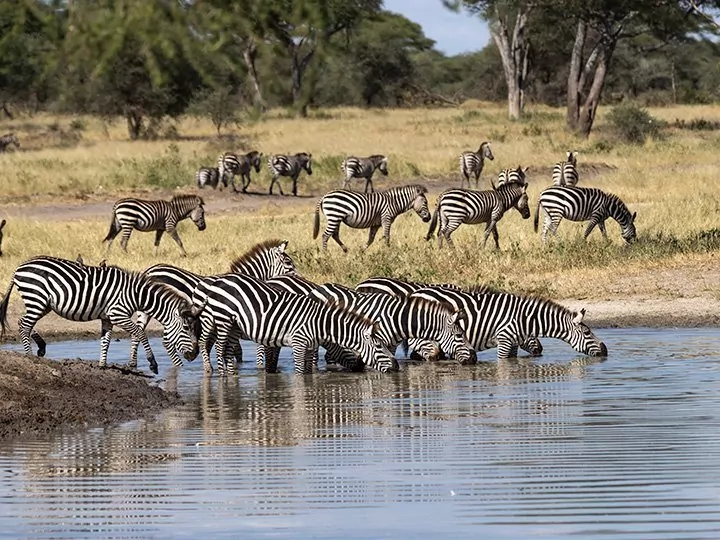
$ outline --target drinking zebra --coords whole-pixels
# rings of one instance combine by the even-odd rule
[[[350,189],[350,180],[353,178],[365,179],[366,181],[364,193],[367,193],[369,187],[371,192],[374,192],[372,177],[375,171],[379,170],[384,176],[388,176],[387,157],[383,155],[372,155],[366,158],[349,157],[344,160],[341,165],[341,169],[345,176],[343,189]]]
[[[510,183],[514,183],[522,185],[527,183],[526,178],[527,167],[525,168],[519,166],[514,169],[509,168],[501,170],[498,175],[498,182],[496,187],[491,180],[491,185],[495,188]]]
[[[573,221],[591,221],[584,231],[584,240],[588,237],[596,225],[607,241],[605,222],[608,218],[612,218],[620,225],[622,237],[628,244],[636,239],[635,221],[637,212],[631,214],[625,204],[618,196],[603,191],[597,188],[590,188],[563,186],[552,186],[547,188],[540,194],[534,219],[534,229],[537,233],[541,206],[545,214],[542,235],[544,243],[549,229],[556,237],[558,226],[563,218]]]
[[[0,256],[4,255],[3,254],[2,249],[3,234],[3,230],[6,224],[6,220],[4,219],[3,218],[1,222],[0,220]]]
[[[204,202],[202,198],[195,195],[179,195],[174,197],[170,201],[156,200],[145,200],[134,198],[125,198],[116,202],[113,207],[113,214],[109,231],[103,242],[108,242],[106,254],[108,253],[115,237],[122,232],[121,243],[122,249],[127,252],[127,245],[130,235],[134,229],[144,232],[155,231],[155,255],[157,255],[159,244],[163,233],[167,232],[175,241],[179,247],[183,256],[187,255],[176,229],[178,223],[183,220],[189,218],[194,222],[200,232],[206,229],[204,214]]]
[[[215,167],[200,167],[196,172],[196,182],[199,189],[203,189],[206,185],[215,189],[217,188],[219,182],[220,176],[219,169]]]
[[[7,151],[8,147],[12,145],[16,149],[20,149],[20,144],[18,139],[14,133],[8,133],[0,137],[0,153]]]
[[[474,174],[475,182],[475,188],[478,189],[478,181],[484,167],[484,159],[494,160],[494,156],[490,147],[490,143],[486,141],[481,144],[477,152],[467,151],[462,152],[460,156],[460,170],[462,175],[461,182],[461,189],[466,180],[470,190],[470,176]]]
[[[227,152],[219,156],[218,161],[218,167],[219,173],[225,187],[228,185],[227,177],[229,173],[232,190],[237,193],[238,191],[235,185],[235,176],[240,174],[242,183],[242,192],[246,193],[251,180],[251,172],[254,167],[256,174],[260,172],[263,154],[257,151],[252,151],[244,155],[239,155]]]
[[[292,155],[271,155],[268,160],[268,165],[272,178],[269,189],[269,194],[273,193],[273,187],[276,183],[281,195],[284,195],[279,179],[282,176],[288,177],[292,179],[293,185],[292,192],[294,196],[297,196],[297,181],[302,169],[306,171],[308,175],[312,175],[312,166],[311,164],[312,154],[303,152]]]
[[[497,229],[497,223],[509,209],[514,208],[519,212],[524,219],[529,219],[530,213],[527,191],[527,184],[506,183],[492,190],[476,191],[460,189],[450,189],[441,194],[436,204],[436,208],[431,220],[426,240],[431,239],[436,227],[438,227],[438,247],[442,248],[444,238],[450,247],[454,248],[454,244],[451,238],[452,233],[462,224],[486,224],[483,247],[492,232],[495,248],[499,250],[499,237]]]
[[[413,209],[424,222],[431,220],[426,195],[428,189],[424,186],[415,184],[392,188],[385,191],[366,194],[345,190],[337,190],[329,192],[317,203],[314,216],[313,239],[317,238],[320,228],[320,210],[322,210],[327,220],[326,228],[322,238],[322,250],[326,252],[328,240],[331,236],[346,254],[348,250],[339,238],[340,223],[356,229],[370,228],[366,249],[372,244],[378,231],[382,227],[386,245],[389,245],[391,226],[398,216]]]
[[[75,321],[102,320],[100,367],[106,366],[108,350],[113,326],[118,326],[129,333],[135,341],[142,343],[152,372],[158,374],[158,366],[144,330],[135,324],[130,317],[139,310],[163,325],[163,343],[175,365],[181,365],[177,350],[189,361],[198,355],[198,316],[204,307],[200,305],[192,308],[184,298],[162,284],[151,281],[141,274],[124,270],[115,266],[97,267],[53,257],[39,256],[22,263],[16,270],[0,306],[0,322],[3,336],[7,329],[7,310],[12,289],[16,285],[25,305],[25,313],[18,322],[20,337],[26,354],[32,354],[30,338],[38,345],[37,355],[43,357],[46,351],[46,341],[33,329],[38,321],[51,311],[64,318]],[[136,349],[131,353],[130,366],[136,366]]]
[[[552,179],[553,184],[557,186],[576,186],[579,179],[577,168],[577,162],[576,155],[578,154],[571,151],[566,151],[566,161],[562,161],[555,164],[553,168]]]
[[[545,337],[563,340],[580,353],[592,356],[607,356],[607,348],[583,322],[585,310],[576,313],[548,299],[517,295],[484,289],[478,293],[431,287],[414,291],[410,296],[448,303],[458,309],[464,309],[468,316],[468,324],[465,330],[470,345],[479,351],[497,347],[497,360],[503,360],[517,356],[518,347],[532,338]],[[410,340],[409,345],[414,348],[414,341]]]
[[[209,328],[214,328],[217,335],[216,347],[219,374],[224,375],[229,359],[225,351],[243,336],[267,347],[292,346],[295,372],[299,374],[310,373],[318,346],[332,343],[359,353],[367,366],[382,372],[399,370],[397,362],[379,337],[379,325],[346,308],[341,304],[326,304],[308,297],[284,292],[250,276],[238,274],[227,274],[217,278],[209,284],[201,282],[193,293],[193,305],[207,305],[201,316],[201,344]]]

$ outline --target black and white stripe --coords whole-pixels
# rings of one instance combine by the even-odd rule
[[[134,198],[127,198],[117,201],[113,207],[113,214],[109,231],[103,242],[108,242],[106,254],[110,249],[113,241],[118,234],[122,233],[121,242],[121,248],[127,252],[127,243],[133,228],[143,232],[155,231],[155,254],[157,255],[158,247],[163,233],[167,232],[175,241],[179,247],[183,256],[187,255],[176,229],[178,223],[185,219],[190,218],[201,232],[206,229],[204,214],[204,202],[201,197],[194,195],[179,195],[174,197],[170,201],[156,200],[145,200]]]
[[[18,139],[14,133],[8,133],[0,137],[0,153],[6,152],[9,146],[14,146],[16,150],[20,148],[20,144]]]
[[[216,190],[220,178],[219,169],[215,167],[200,167],[196,172],[196,182],[199,189],[203,189],[206,185]]]
[[[579,179],[577,168],[576,152],[567,151],[566,156],[566,161],[562,161],[555,164],[553,168],[552,179],[553,184],[557,186],[576,186]]]
[[[263,154],[257,151],[252,151],[246,154],[240,155],[228,152],[221,154],[218,159],[218,169],[224,186],[227,187],[229,177],[234,192],[238,192],[235,183],[235,176],[240,174],[242,183],[242,192],[246,193],[251,180],[251,172],[253,167],[258,174],[261,167]]]
[[[317,238],[320,228],[320,210],[322,209],[327,221],[326,227],[322,239],[322,248],[324,252],[327,248],[327,241],[331,236],[346,253],[347,249],[340,239],[339,232],[341,223],[356,229],[370,228],[366,249],[372,244],[378,231],[382,226],[385,242],[389,246],[390,231],[391,225],[398,216],[413,209],[424,222],[431,220],[426,195],[428,189],[424,186],[415,184],[388,189],[386,191],[363,194],[347,190],[338,190],[327,193],[315,206],[313,238]]]
[[[388,161],[386,156],[382,155],[372,155],[365,158],[353,157],[355,156],[348,157],[342,162],[341,169],[345,176],[343,189],[350,189],[350,180],[353,178],[366,179],[365,188],[364,192],[367,193],[369,188],[371,192],[374,192],[372,177],[375,171],[379,170],[383,175],[388,176]]]
[[[591,188],[560,186],[552,186],[544,190],[540,195],[534,220],[534,229],[537,233],[541,206],[544,212],[544,220],[542,237],[544,243],[549,230],[556,236],[558,226],[563,218],[572,221],[590,221],[584,232],[584,238],[587,238],[596,225],[606,240],[607,238],[605,222],[608,218],[612,218],[620,225],[622,238],[629,243],[636,239],[635,219],[638,212],[631,214],[624,202],[618,196],[603,191],[597,188]]]
[[[474,176],[475,180],[475,188],[477,189],[480,176],[484,167],[484,159],[494,160],[494,156],[490,147],[490,143],[486,141],[482,143],[476,152],[468,151],[464,151],[460,156],[460,170],[462,175],[461,182],[461,189],[465,181],[467,181],[468,189],[470,188],[470,176]]]
[[[40,256],[24,262],[17,268],[4,298],[0,304],[0,322],[4,334],[7,327],[7,310],[12,287],[17,286],[26,310],[18,323],[20,337],[26,354],[31,354],[31,337],[38,346],[38,356],[45,356],[46,342],[34,329],[37,322],[51,311],[64,318],[75,321],[101,320],[102,328],[100,366],[105,366],[113,326],[118,326],[129,333],[134,341],[142,343],[152,372],[158,373],[157,365],[145,332],[130,319],[135,312],[140,311],[157,320],[164,326],[163,343],[174,363],[178,366],[182,362],[175,351],[180,351],[189,361],[198,355],[197,335],[199,330],[197,318],[203,306],[191,309],[186,299],[164,285],[152,281],[140,274],[129,272],[115,266],[95,267],[72,261],[52,257]],[[137,346],[134,355],[131,351],[130,366],[135,367],[137,360]]]
[[[494,188],[510,183],[513,183],[522,185],[527,183],[526,177],[527,167],[525,168],[519,166],[514,169],[509,168],[501,170],[498,175],[497,182],[497,187],[491,182]]]
[[[492,233],[496,249],[499,249],[499,237],[497,229],[497,223],[509,209],[515,208],[525,220],[530,217],[530,212],[527,191],[527,184],[508,183],[494,189],[481,191],[475,191],[460,189],[451,189],[444,192],[438,199],[426,238],[430,241],[437,226],[438,247],[442,247],[444,239],[451,247],[455,247],[450,235],[462,224],[486,224],[483,246],[487,243],[488,236]]]
[[[292,155],[271,155],[268,160],[268,165],[272,178],[269,189],[269,194],[273,193],[273,187],[276,183],[281,195],[284,195],[279,179],[282,176],[291,178],[293,183],[292,194],[297,197],[297,181],[302,169],[306,171],[308,175],[312,175],[312,154],[303,152]]]

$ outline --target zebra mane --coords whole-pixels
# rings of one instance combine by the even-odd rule
[[[467,288],[463,288],[464,291],[473,294],[503,293],[504,291],[500,290],[500,289],[490,285],[481,284],[477,284]]]
[[[141,285],[146,286],[152,291],[160,293],[164,300],[176,300],[181,306],[188,307],[190,306],[184,296],[180,295],[174,288],[162,282],[154,280],[142,272],[125,270],[116,266],[108,267],[109,268],[118,268],[128,274]]]
[[[272,249],[278,247],[286,241],[275,239],[271,239],[257,244],[249,249],[249,250],[232,261],[230,267],[230,272],[236,272],[240,270],[248,263],[256,258],[260,255],[269,251]]]
[[[200,197],[196,195],[188,194],[181,194],[172,197],[171,202],[184,202],[199,201],[199,205],[205,205],[204,200]]]
[[[351,320],[355,321],[368,326],[372,326],[376,323],[366,316],[354,310],[341,298],[331,297],[324,302],[326,306],[341,310],[343,312],[348,315]]]
[[[413,296],[411,295],[401,299],[406,300],[415,304],[422,308],[431,309],[438,306],[450,312],[450,313],[454,313],[457,309],[454,305],[449,302],[442,300],[431,300],[426,298]]]
[[[516,297],[530,304],[535,308],[540,309],[544,307],[548,307],[559,312],[571,317],[572,317],[576,314],[568,308],[549,298],[538,295],[530,294],[517,294],[490,288],[487,289],[478,294],[490,296],[508,295]]]
[[[629,216],[632,214],[629,209],[623,200],[617,195],[613,193],[605,192],[611,204],[617,206],[618,209]]]
[[[385,193],[389,193],[396,192],[410,188],[415,188],[418,193],[425,194],[428,192],[427,187],[423,185],[419,184],[409,184],[407,185],[394,187],[386,190]]]

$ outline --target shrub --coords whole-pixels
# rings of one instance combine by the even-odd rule
[[[649,114],[647,110],[631,103],[623,103],[613,108],[608,115],[608,121],[618,137],[625,142],[632,144],[643,144],[648,136],[655,138],[660,138],[660,122]]]

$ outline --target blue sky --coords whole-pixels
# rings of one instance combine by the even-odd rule
[[[489,43],[490,37],[486,23],[477,17],[472,17],[463,12],[455,13],[445,8],[440,0],[384,0],[385,9],[398,13],[421,25],[426,36],[436,41],[436,48],[446,54],[451,55],[479,50]]]

